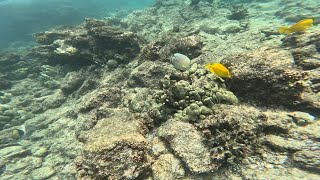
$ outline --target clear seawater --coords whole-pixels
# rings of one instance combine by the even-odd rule
[[[0,180],[49,179],[76,179],[86,175],[92,177],[114,171],[114,179],[156,179],[160,180],[183,179],[264,179],[320,179],[320,123],[319,119],[320,113],[320,0],[28,0],[0,0]],[[314,25],[304,31],[290,34],[279,34],[279,27],[292,25],[302,20],[312,18]],[[208,71],[205,66],[217,62],[228,62],[226,69],[230,67],[231,79],[227,76],[221,77]],[[37,43],[34,34],[47,34]],[[180,60],[173,62],[175,53],[182,53]],[[93,25],[106,22],[115,27]],[[113,32],[116,38],[110,37],[105,32]],[[65,30],[66,37],[56,35]],[[109,39],[115,40],[116,44],[110,44]],[[85,22],[86,17],[94,20]],[[172,49],[185,52],[172,52]],[[106,143],[109,149],[104,152]],[[98,33],[91,33],[92,28]]]
[[[56,26],[67,25],[74,25],[79,24],[85,20],[83,19],[87,17],[96,18],[100,18],[112,16],[118,10],[124,11],[124,16],[134,10],[142,9],[152,4],[154,0],[136,0],[132,1],[124,0],[2,0],[0,3],[0,21],[1,25],[0,32],[0,49],[5,49],[9,47],[17,47],[22,46],[33,41],[32,34],[41,31],[43,31]]]

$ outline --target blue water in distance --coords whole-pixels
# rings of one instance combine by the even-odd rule
[[[86,17],[97,18],[107,17],[117,10],[135,10],[142,9],[153,4],[154,0],[0,0],[0,50],[6,49],[10,46],[13,46],[13,43],[17,44],[27,42],[32,42],[32,34],[36,32],[43,31],[55,26],[64,25],[73,25],[81,23]]]

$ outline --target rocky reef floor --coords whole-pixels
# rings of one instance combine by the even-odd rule
[[[59,27],[33,35],[39,44],[26,53],[4,52],[0,54],[0,179],[174,179],[320,179],[320,120],[320,35],[318,7],[316,1],[305,1],[298,3],[294,0],[255,1],[248,3],[230,3],[203,1],[190,5],[178,0],[157,1],[153,6],[142,11],[137,11],[122,19],[114,17],[103,19],[86,19],[83,24],[72,27]],[[305,31],[288,35],[279,35],[277,27],[311,17],[315,19],[315,26]],[[230,70],[232,79],[222,79],[205,69],[205,63],[220,62]],[[169,61],[174,52],[184,54],[191,59],[191,64],[187,71],[177,70]]]

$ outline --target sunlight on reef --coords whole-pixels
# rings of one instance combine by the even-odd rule
[[[320,93],[320,33],[318,7],[314,0],[298,3],[294,0],[279,1],[248,0],[212,1],[203,0],[197,1],[157,0],[153,6],[133,13],[123,18],[117,16],[100,19],[87,18],[81,25],[58,27],[33,34],[37,45],[25,53],[7,52],[0,53],[0,179],[222,179],[315,179],[320,179],[320,135],[319,131]],[[314,26],[300,32],[289,34],[279,34],[279,27],[293,24],[305,18],[314,18]],[[210,72],[205,66],[209,63],[218,63],[224,74]]]

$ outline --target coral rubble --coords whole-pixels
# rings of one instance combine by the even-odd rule
[[[39,44],[26,54],[2,53],[0,57],[0,173],[1,179],[113,179],[226,179],[260,179],[285,177],[319,179],[319,149],[320,145],[319,124],[320,99],[319,94],[319,45],[320,37],[317,30],[294,34],[285,37],[265,28],[266,24],[248,25],[248,20],[255,22],[256,10],[245,4],[237,6],[209,1],[192,1],[191,5],[177,0],[158,1],[149,9],[135,12],[123,19],[107,18],[102,20],[88,19],[81,25],[73,27],[62,27],[35,34],[35,38]],[[220,62],[231,71],[231,78],[223,79],[205,69],[205,63]],[[190,59],[187,69],[178,70],[170,62],[170,57],[176,53],[184,54]],[[22,126],[26,128],[26,133],[23,137],[16,128]],[[254,4],[259,8],[263,9],[262,4]],[[233,1],[241,4],[245,1]],[[231,48],[230,42],[235,42]]]

